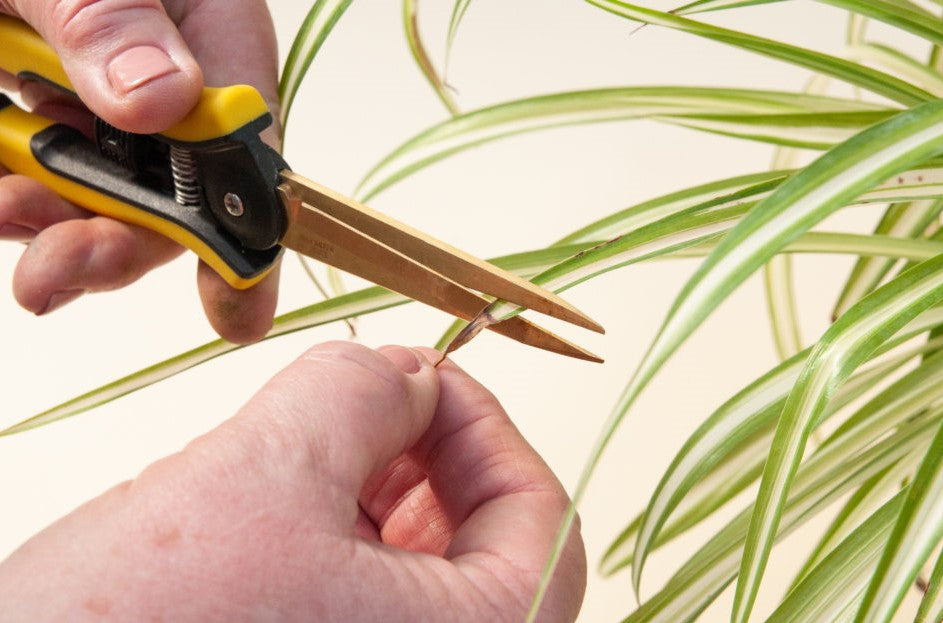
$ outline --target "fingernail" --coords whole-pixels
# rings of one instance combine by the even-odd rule
[[[82,289],[73,289],[55,293],[51,295],[45,307],[38,312],[37,315],[42,315],[47,314],[65,305],[81,296],[86,291]]]
[[[402,371],[407,374],[414,374],[420,371],[424,359],[418,352],[408,348],[399,346],[389,346],[382,349],[382,354],[398,367]]]
[[[138,46],[125,51],[111,61],[107,71],[108,78],[113,88],[123,94],[127,93],[151,81],[179,70],[179,68],[162,49],[151,46]]]

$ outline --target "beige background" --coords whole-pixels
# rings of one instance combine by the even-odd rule
[[[500,141],[437,164],[375,198],[374,206],[479,255],[487,256],[536,247],[596,218],[643,199],[691,185],[769,166],[770,147],[642,122],[625,122],[560,129]],[[233,412],[266,379],[312,343],[348,336],[340,323],[257,345],[68,421],[0,441],[0,558],[50,521],[114,483],[133,476],[150,461],[174,451]],[[578,1],[482,1],[473,3],[456,43],[449,75],[463,110],[537,93],[629,84],[704,84],[799,89],[807,74],[790,66],[651,26],[631,35],[633,24]],[[454,357],[497,394],[527,436],[571,490],[600,425],[694,263],[679,260],[624,269],[570,291],[566,296],[609,328],[606,337],[565,330],[567,335],[607,358],[602,366],[564,360],[484,335]],[[194,257],[187,256],[120,292],[90,296],[44,319],[19,310],[9,295],[0,296],[1,425],[8,425],[70,397],[211,339],[193,288]],[[285,154],[296,170],[349,193],[369,166],[411,135],[445,117],[444,110],[412,63],[402,33],[399,2],[358,0],[343,18],[317,60],[294,110]],[[642,396],[606,455],[581,511],[591,568],[609,541],[646,502],[658,477],[688,433],[734,390],[774,363],[760,284],[752,279],[690,341]],[[844,16],[830,7],[797,1],[725,14],[720,22],[836,52],[843,38]],[[386,343],[431,344],[450,321],[438,312],[412,305],[360,319],[358,340],[373,347]],[[807,338],[821,331],[847,260],[804,256],[797,264]],[[634,605],[626,574],[607,581],[592,575],[581,621],[619,621]],[[451,2],[421,2],[421,26],[434,60],[440,64]],[[643,587],[650,595],[698,542],[701,531],[653,557]],[[791,576],[790,546],[777,549],[760,598],[758,614],[767,611]],[[293,258],[287,258],[280,312],[318,300]],[[283,55],[308,3],[272,0]],[[0,247],[0,282],[9,282],[20,249],[10,243]],[[726,622],[729,591],[703,619]],[[861,228],[870,215],[860,210],[837,219]]]

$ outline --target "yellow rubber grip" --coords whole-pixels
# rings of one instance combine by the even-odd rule
[[[204,87],[201,98],[192,111],[182,121],[160,134],[173,140],[185,142],[202,142],[224,137],[265,115],[269,112],[265,102],[256,89],[245,84],[225,87]],[[31,28],[25,22],[6,15],[0,15],[0,69],[16,76],[37,76],[64,89],[75,92],[54,50]]]
[[[247,289],[264,277],[265,273],[247,279],[239,275],[215,252],[205,243],[186,229],[160,217],[61,176],[47,169],[34,157],[30,145],[33,136],[55,123],[41,116],[24,111],[13,105],[0,108],[0,163],[12,172],[28,176],[45,184],[62,197],[93,212],[155,231],[194,251],[206,263],[232,286],[239,289]]]

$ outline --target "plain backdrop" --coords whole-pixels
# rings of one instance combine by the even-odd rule
[[[647,122],[620,122],[543,131],[488,144],[429,167],[378,196],[371,205],[482,257],[539,247],[592,220],[644,199],[699,183],[769,167],[771,147]],[[576,0],[480,0],[471,5],[456,41],[447,78],[463,111],[534,94],[619,85],[686,84],[801,89],[808,74],[792,66],[663,29],[649,27],[633,33],[634,24]],[[313,343],[350,337],[341,323],[257,344],[69,420],[0,441],[0,558],[41,527],[227,418],[271,375]],[[562,326],[562,333],[606,358],[604,366],[572,361],[482,334],[453,357],[495,392],[520,428],[571,491],[600,426],[694,264],[691,260],[672,260],[617,271],[565,293],[568,298],[607,327],[605,337]],[[626,574],[603,580],[593,570],[608,543],[645,504],[658,478],[688,433],[727,397],[775,362],[760,282],[754,278],[737,291],[678,353],[636,404],[605,456],[580,512],[592,576],[580,621],[618,621],[636,606]],[[0,295],[0,426],[6,426],[71,397],[215,338],[201,314],[194,284],[195,258],[189,254],[121,291],[88,296],[47,317],[37,318],[17,307],[10,294]],[[403,33],[400,3],[384,0],[357,0],[345,14],[312,67],[289,122],[286,157],[297,171],[348,194],[370,166],[405,140],[447,115],[413,63]],[[710,16],[711,21],[836,52],[844,39],[845,15],[830,7],[798,0]],[[432,344],[450,321],[443,313],[413,304],[359,319],[357,340],[372,347],[388,343]],[[850,262],[844,258],[806,256],[796,262],[805,339],[813,339],[826,325],[830,305]],[[769,612],[815,535],[815,530],[794,536],[774,552],[756,612]],[[642,585],[650,596],[718,522],[714,521],[651,558]],[[441,68],[451,1],[420,2],[420,26],[434,63]],[[283,271],[281,313],[314,302],[320,297],[290,255]],[[309,3],[271,0],[283,58]],[[831,223],[864,231],[875,213],[873,208],[840,214]],[[11,242],[0,246],[0,282],[9,283],[20,248]],[[707,621],[727,621],[730,591],[703,618]],[[668,10],[675,4],[654,0],[648,5]]]

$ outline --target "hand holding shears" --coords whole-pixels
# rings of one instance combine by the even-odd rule
[[[489,302],[477,292],[499,297],[599,332],[600,326],[560,298],[298,175],[259,136],[272,123],[266,102],[255,88],[244,86],[203,89],[183,119],[156,134],[128,133],[96,118],[94,141],[75,129],[14,106],[9,100],[0,100],[0,165],[43,183],[60,197],[97,213],[156,232],[194,251],[229,286],[222,286],[214,276],[202,278],[226,298],[233,289],[253,291],[259,282],[267,281],[285,246],[460,317],[470,319]],[[70,81],[53,50],[23,22],[0,15],[0,68],[23,79],[36,79],[63,91],[81,90]],[[516,340],[569,356],[597,360],[593,355],[517,316],[489,327]],[[120,63],[116,71],[111,65],[105,75],[111,85],[136,82],[132,70],[122,73]],[[160,74],[159,59],[143,60]],[[122,54],[152,54],[132,47]],[[212,302],[207,310],[212,319]]]

